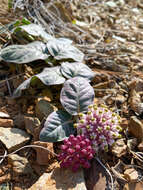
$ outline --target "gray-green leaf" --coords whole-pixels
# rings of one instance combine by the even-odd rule
[[[53,37],[47,33],[43,27],[37,24],[31,24],[27,25],[24,25],[17,28],[20,28],[29,34],[33,36],[40,37],[41,37],[47,41],[51,39],[53,39]]]
[[[63,75],[65,77],[69,79],[70,78],[76,77],[77,76],[82,77],[90,81],[94,78],[95,75],[93,71],[86,65],[82,63],[78,62],[71,63],[67,62],[63,62],[61,65],[61,72]]]
[[[66,40],[61,38],[59,39],[49,40],[47,44],[47,48],[49,53],[57,60],[68,59],[73,59],[71,60],[82,62],[84,57],[84,54],[82,52],[72,45],[71,46],[71,42],[68,40],[70,42],[66,42]]]
[[[48,116],[48,117],[44,125],[44,127],[40,133],[40,139],[41,141],[50,142],[54,142],[61,141],[70,136],[70,134],[74,134],[75,130],[73,127],[73,123],[72,116],[67,113],[67,112],[60,110],[55,112],[54,112]]]
[[[17,97],[21,96],[23,90],[28,89],[30,85],[30,82],[32,77],[30,78],[29,78],[26,80],[21,84],[20,84],[14,92],[13,95],[13,97]]]
[[[61,75],[60,68],[60,66],[56,66],[56,67],[49,68],[45,68],[42,72],[36,75],[35,76],[41,80],[45,85],[54,85],[63,84],[65,82],[65,78]]]
[[[40,79],[44,84],[48,86],[51,85],[56,85],[63,84],[65,82],[65,78],[61,75],[60,68],[59,66],[55,66],[57,67],[46,68],[40,73],[36,75],[33,76],[25,81],[14,91],[13,96],[15,97],[19,97],[21,94],[23,89],[24,90],[28,88],[29,88],[30,84],[32,80],[36,80],[36,78]]]
[[[26,45],[11,45],[6,47],[1,50],[1,57],[4,61],[18,63],[20,64],[25,63],[32,62],[32,61],[41,59],[44,60],[48,58],[49,56],[49,54],[45,53],[45,44],[39,41],[35,41],[35,42],[30,43]]]
[[[79,77],[75,77],[68,80],[64,83],[64,86],[61,91],[60,100],[62,104],[66,111],[70,113],[72,115],[76,115],[80,112],[85,112],[88,110],[88,106],[94,102],[94,90],[87,80],[83,78]]]

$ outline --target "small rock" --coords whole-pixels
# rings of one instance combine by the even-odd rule
[[[111,8],[116,8],[117,7],[116,3],[112,1],[108,1],[107,3],[106,1],[106,4],[109,8],[113,9]]]
[[[54,111],[55,111],[58,109],[46,100],[43,98],[38,98],[36,105],[36,111],[35,109],[36,113],[36,116],[41,120],[45,117],[46,117]]]
[[[132,14],[138,14],[136,15],[140,14],[140,10],[137,8],[133,8],[130,10],[134,13]]]
[[[16,154],[11,154],[13,155],[9,155],[8,158],[8,162],[11,166],[12,165],[13,172],[14,176],[19,175],[23,175],[28,174],[33,172],[32,168],[31,168],[30,164],[27,159]]]
[[[68,190],[87,190],[85,184],[83,172],[83,170],[82,170],[77,171],[79,172],[73,173],[70,171],[72,170],[62,169],[59,167],[58,167],[55,169],[50,173],[44,173],[34,185],[30,188],[27,190],[55,190],[59,189]]]
[[[13,127],[13,120],[12,119],[0,118],[0,127]]]
[[[24,118],[25,128],[28,133],[34,136],[35,131],[35,127],[36,129],[38,127],[39,129],[40,123],[40,122],[38,118],[34,117],[32,117],[24,116]]]
[[[135,137],[139,139],[139,140],[143,139],[143,124],[139,119],[138,120],[136,116],[132,116],[130,119],[129,126],[128,128],[129,132],[130,133]]]
[[[9,119],[10,117],[10,115],[3,112],[0,112],[0,118],[5,118]]]
[[[49,150],[45,150],[40,148],[33,148],[35,149],[37,154],[37,158],[36,160],[39,165],[46,165],[50,164],[52,158],[56,157],[51,153],[49,152],[54,152],[53,147],[53,143],[43,142],[37,141],[33,143],[35,144],[33,145],[36,145],[44,147],[48,149]]]
[[[30,139],[30,136],[24,131],[20,129],[16,128],[5,128],[1,127],[0,130],[0,140],[6,147],[10,152],[15,150],[21,147],[27,143]]]
[[[143,140],[138,146],[139,151],[143,152]]]
[[[118,139],[116,142],[115,146],[113,146],[112,151],[112,152],[115,156],[120,157],[126,154],[127,152],[126,148],[127,150],[127,145],[125,144],[124,139]]]
[[[132,182],[137,182],[138,178],[138,172],[133,168],[129,168],[127,169],[126,169],[124,173],[124,176],[129,182],[134,183]]]
[[[125,3],[125,1],[123,0],[118,0],[117,3],[117,5],[123,6]]]

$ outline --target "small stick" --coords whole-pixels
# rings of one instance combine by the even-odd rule
[[[10,96],[12,96],[12,94],[10,86],[8,79],[6,79],[6,82]]]

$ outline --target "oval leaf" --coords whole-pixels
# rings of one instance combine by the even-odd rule
[[[53,39],[53,37],[46,32],[42,26],[35,24],[31,24],[27,25],[24,25],[17,28],[20,28],[29,34],[33,36],[37,36],[41,37],[47,41],[51,39]]]
[[[75,130],[73,127],[73,121],[70,119],[73,117],[66,112],[61,110],[58,111],[54,112],[48,116],[48,117],[44,125],[44,127],[40,133],[40,139],[41,141],[50,142],[54,142],[61,141],[70,136],[70,134],[74,134]]]
[[[75,47],[71,45],[71,42],[70,44],[69,39],[67,43],[66,42],[64,39],[60,38],[60,39],[49,40],[47,44],[47,48],[49,53],[57,60],[68,59],[72,59],[76,61],[82,62],[84,57],[84,54],[79,50]]]
[[[57,67],[45,68],[40,74],[34,75],[41,80],[45,85],[54,85],[63,84],[65,82],[65,78],[61,75],[60,68],[59,66],[55,66]]]
[[[48,58],[49,56],[49,54],[45,53],[45,44],[39,41],[36,41],[26,45],[12,45],[8,46],[5,48],[1,50],[1,57],[4,61],[18,63],[20,64],[25,63],[32,62],[32,61],[41,59],[44,60]]]
[[[86,112],[88,109],[88,105],[93,104],[94,98],[94,90],[87,80],[83,78],[79,77],[74,77],[65,82],[61,92],[60,99],[61,102],[66,111],[70,113],[72,115],[76,115],[80,112]]]
[[[82,77],[89,80],[90,82],[94,77],[95,75],[93,71],[86,65],[82,63],[78,62],[71,63],[67,62],[63,62],[65,63],[62,63],[61,68],[61,72],[63,75],[65,77],[69,79],[70,78],[76,77],[77,76]]]
[[[25,81],[14,91],[13,95],[14,97],[18,97],[21,96],[22,90],[24,90],[28,88],[29,88],[31,81],[32,83],[32,78],[35,82],[36,78],[37,78],[41,80],[44,84],[48,86],[51,85],[56,85],[63,84],[65,82],[65,78],[61,75],[60,68],[59,66],[55,66],[57,67],[46,68],[40,73],[36,75],[33,76]]]

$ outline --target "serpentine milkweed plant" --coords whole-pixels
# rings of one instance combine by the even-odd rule
[[[40,134],[40,140],[42,141],[55,142],[64,140],[64,145],[61,146],[61,152],[59,158],[61,161],[61,167],[70,167],[73,171],[77,171],[79,167],[89,168],[90,166],[89,160],[93,158],[94,154],[101,150],[108,151],[108,148],[114,144],[114,140],[122,136],[118,133],[121,131],[120,122],[120,117],[114,113],[105,106],[98,107],[98,106],[94,104],[94,90],[87,80],[81,77],[75,77],[66,81],[61,91],[60,99],[61,103],[65,109],[65,111],[59,110],[50,114],[46,120],[43,128]]]
[[[82,52],[72,45],[72,41],[68,39],[62,38],[57,39],[48,34],[41,26],[34,24],[29,24],[18,27],[12,31],[17,32],[22,32],[24,36],[27,35],[31,40],[38,37],[43,41],[35,41],[25,45],[10,45],[0,50],[0,59],[7,62],[11,62],[19,64],[28,63],[39,59],[44,60],[52,66],[48,61],[52,59],[60,61],[60,66],[49,67],[45,68],[42,72],[31,77],[22,83],[14,92],[14,97],[20,96],[23,90],[27,89],[33,81],[40,79],[46,86],[64,84],[61,91],[60,100],[65,110],[59,110],[50,114],[46,120],[43,128],[40,133],[40,141],[55,142],[64,140],[64,144],[61,148],[61,152],[59,155],[62,167],[69,167],[75,172],[79,167],[90,168],[90,160],[93,158],[94,154],[101,150],[108,151],[108,147],[113,144],[115,138],[119,138],[121,129],[119,125],[120,121],[119,117],[107,108],[94,106],[94,90],[89,82],[94,78],[94,72],[89,67],[82,63],[84,56]],[[70,58],[71,60],[76,62],[68,62]]]

